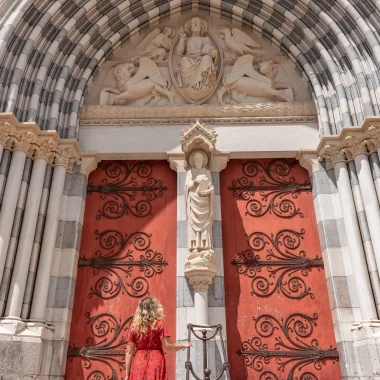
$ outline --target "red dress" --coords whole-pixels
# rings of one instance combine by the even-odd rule
[[[162,321],[158,321],[155,326],[155,329],[150,330],[147,335],[143,335],[140,339],[134,332],[129,331],[128,338],[128,342],[131,342],[135,343],[137,351],[133,359],[130,373],[129,380],[168,380],[165,359],[161,339],[164,337],[170,337],[166,324]]]

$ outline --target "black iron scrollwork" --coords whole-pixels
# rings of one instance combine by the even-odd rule
[[[278,367],[277,369],[278,373],[287,373],[286,380],[317,380],[317,378],[312,372],[308,371],[302,372],[305,367],[312,364],[315,370],[321,370],[327,361],[337,362],[339,359],[338,351],[331,346],[328,348],[320,348],[318,340],[312,337],[314,328],[316,326],[317,314],[310,316],[300,313],[292,313],[285,320],[281,319],[280,321],[270,315],[262,315],[258,317],[253,317],[255,328],[258,335],[242,343],[242,349],[237,352],[242,356],[245,365],[261,373],[260,380],[280,380],[271,370],[263,372],[264,366],[270,364],[273,358]],[[271,343],[263,343],[263,339],[270,338]]]
[[[151,235],[141,232],[136,232],[130,235],[124,234],[115,230],[107,230],[100,233],[97,229],[95,233],[101,249],[95,252],[95,257],[88,259],[85,257],[79,259],[79,268],[89,267],[93,268],[93,274],[98,276],[101,272],[105,274],[97,280],[94,286],[90,288],[90,292],[88,298],[95,296],[105,299],[111,299],[125,292],[132,297],[142,297],[149,294],[149,284],[146,278],[162,273],[164,267],[168,264],[164,259],[162,254],[150,249],[151,241]],[[144,276],[133,277],[133,268],[137,268]],[[134,255],[134,250],[142,252],[137,259]],[[128,244],[132,248],[127,248]],[[126,281],[129,277],[130,281]]]
[[[299,192],[307,192],[311,191],[311,184],[307,182],[303,183],[296,183],[294,178],[291,174],[292,169],[298,162],[276,159],[269,162],[267,166],[258,161],[249,161],[244,163],[242,168],[244,176],[232,181],[232,185],[227,189],[233,192],[233,196],[246,201],[246,214],[255,217],[260,217],[269,212],[281,218],[291,218],[297,215],[304,216],[293,200],[298,198]]]
[[[105,166],[104,169],[106,176],[99,185],[93,184],[89,184],[87,190],[89,194],[95,193],[99,193],[102,200],[107,200],[97,216],[97,220],[103,217],[110,219],[116,219],[120,218],[124,215],[130,214],[136,217],[145,217],[152,214],[152,206],[151,202],[161,197],[167,189],[162,180],[151,177],[153,170],[151,164],[146,162],[138,162],[132,165],[128,165],[119,161],[113,161]],[[144,198],[138,200],[138,195]]]
[[[238,254],[232,264],[237,266],[238,273],[245,275],[252,279],[252,294],[261,297],[270,297],[275,291],[280,292],[287,297],[293,299],[301,299],[309,295],[314,300],[314,295],[306,284],[304,279],[313,268],[320,270],[323,268],[323,260],[317,256],[312,259],[308,258],[303,250],[300,250],[301,241],[305,232],[303,229],[299,232],[288,229],[280,230],[274,237],[261,232],[255,232],[248,236],[248,242],[250,249]],[[266,268],[269,275],[258,275],[262,272],[262,268]],[[266,259],[261,259],[259,252],[266,252]],[[269,281],[273,278],[274,282]]]
[[[68,359],[73,360],[80,357],[83,361],[83,367],[87,370],[92,370],[87,376],[85,380],[118,380],[121,376],[123,370],[125,370],[125,353],[127,336],[132,318],[131,316],[124,321],[117,320],[111,313],[104,313],[93,316],[86,312],[87,323],[90,324],[92,336],[86,339],[86,345],[83,347],[70,346],[68,350]],[[109,374],[100,369],[93,369],[95,361],[103,363],[109,368]]]

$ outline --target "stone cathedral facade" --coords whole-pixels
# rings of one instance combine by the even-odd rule
[[[149,295],[160,298],[174,342],[192,341],[193,347],[188,352],[166,353],[169,379],[296,380],[380,379],[380,2],[375,0],[82,0],[1,0],[0,13],[0,380],[124,380],[126,338],[138,301]],[[204,358],[202,336],[207,338],[207,363]]]

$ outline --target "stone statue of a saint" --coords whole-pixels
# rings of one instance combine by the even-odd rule
[[[185,23],[184,27],[181,27],[179,34],[180,35],[177,47],[177,53],[181,56],[179,64],[179,81],[180,87],[203,93],[202,89],[209,89],[214,87],[216,82],[216,71],[214,63],[217,58],[218,51],[212,44],[210,38],[205,35],[207,29],[207,25],[206,21],[198,17],[193,17]]]
[[[206,168],[208,161],[208,157],[206,153],[200,150],[193,151],[189,158],[189,163],[191,168],[187,173],[185,185],[186,212],[188,223],[188,248],[190,252],[197,251],[203,251],[212,250],[213,245],[212,240],[212,228],[214,217],[214,188],[210,171]]]

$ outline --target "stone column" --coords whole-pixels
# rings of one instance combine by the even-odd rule
[[[6,311],[6,315],[10,317],[20,317],[27,279],[29,265],[31,257],[38,216],[44,181],[45,174],[47,163],[52,161],[58,143],[52,139],[42,141],[37,150],[35,156],[28,194],[26,202],[24,217],[14,266],[11,284],[8,297],[8,301]]]
[[[14,149],[8,178],[5,189],[1,212],[0,213],[0,284],[2,278],[6,259],[9,242],[11,234],[14,216],[17,205],[18,196],[20,189],[25,162],[27,154],[36,137],[31,131],[20,135],[14,138]]]
[[[45,315],[49,289],[50,278],[56,239],[61,209],[66,170],[72,167],[73,163],[79,159],[76,153],[72,148],[60,150],[56,158],[55,167],[52,182],[47,212],[46,221],[39,262],[35,286],[33,296],[33,301],[31,309],[30,319],[44,321]]]
[[[344,151],[341,149],[330,145],[326,147],[324,156],[327,160],[328,168],[334,168],[335,176],[337,181],[337,185],[346,233],[350,256],[354,270],[355,285],[359,296],[359,302],[362,320],[370,321],[371,320],[377,320],[377,313],[374,299],[365,255],[363,247],[359,224],[347,166]]]
[[[0,163],[1,161],[4,148],[9,140],[16,135],[10,123],[6,122],[0,125]]]
[[[369,163],[367,145],[365,140],[349,136],[345,138],[345,143],[346,147],[344,149],[346,155],[349,160],[353,159],[355,163],[356,169],[358,176],[359,184],[362,196],[365,201],[364,208],[368,223],[369,230],[374,251],[378,270],[380,271],[380,209],[375,186],[372,176],[371,168]]]

